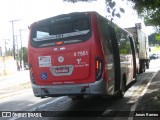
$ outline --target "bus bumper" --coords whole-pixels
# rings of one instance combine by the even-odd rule
[[[106,83],[104,79],[100,79],[100,80],[93,83],[83,84],[74,84],[62,85],[46,86],[38,86],[34,84],[32,84],[33,91],[35,96],[38,97],[51,97],[67,95],[105,95],[106,93]]]

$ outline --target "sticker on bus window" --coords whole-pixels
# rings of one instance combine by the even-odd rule
[[[39,59],[39,67],[51,67],[51,56],[39,56],[38,61]]]

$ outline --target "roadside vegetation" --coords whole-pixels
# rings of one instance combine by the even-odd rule
[[[132,4],[133,9],[137,11],[139,17],[141,17],[143,19],[146,26],[154,26],[157,30],[159,33],[160,23],[160,6],[159,8],[160,4],[160,0],[154,0],[154,3],[153,0],[120,0],[123,2],[127,2],[125,3],[131,2]],[[108,13],[111,17],[111,21],[114,17],[118,17],[120,18],[122,13],[125,13],[125,8],[121,8],[117,7],[117,5],[116,0],[105,0],[107,15]],[[96,0],[64,0],[62,1],[67,2],[65,1],[73,3],[80,2],[87,2],[98,1]],[[107,16],[106,16],[107,18],[109,17]]]
[[[156,46],[158,47],[153,48],[151,52],[151,53],[160,52],[160,46]]]

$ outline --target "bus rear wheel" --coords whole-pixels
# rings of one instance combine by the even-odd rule
[[[149,61],[147,61],[146,64],[146,68],[149,69]]]
[[[124,77],[121,83],[121,88],[115,96],[117,98],[123,98],[126,91],[126,84],[125,79]]]
[[[123,79],[121,89],[119,93],[119,97],[118,95],[119,98],[123,98],[126,90],[126,86],[124,81]]]
[[[140,61],[140,73],[141,73],[145,72],[145,68],[146,66],[144,61]]]
[[[77,95],[75,96],[70,96],[68,97],[72,99],[73,100],[77,100],[85,98],[84,97],[84,95]]]

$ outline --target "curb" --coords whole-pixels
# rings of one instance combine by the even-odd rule
[[[147,84],[145,88],[142,92],[140,96],[136,102],[131,106],[130,112],[135,111],[139,103],[139,102],[147,91],[147,90],[149,87],[149,86],[153,80],[154,78],[158,73],[158,71],[157,71],[150,80]],[[131,112],[129,116],[133,116],[133,117],[129,117],[128,120],[134,120],[134,117],[132,114]]]

